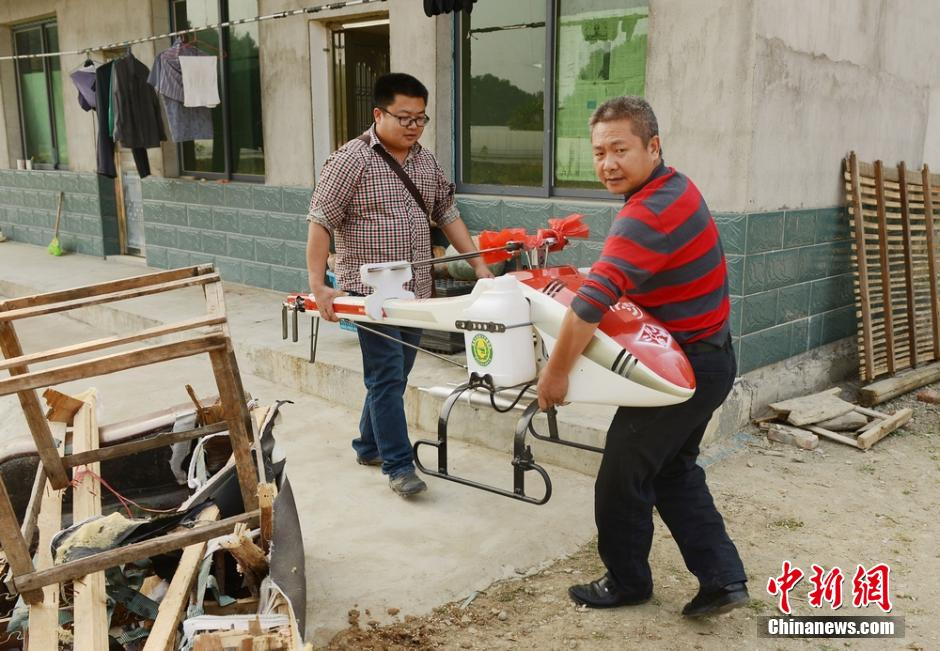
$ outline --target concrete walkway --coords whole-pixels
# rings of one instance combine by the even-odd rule
[[[266,404],[278,399],[291,399],[275,432],[288,457],[287,473],[292,482],[304,532],[308,586],[307,638],[320,645],[345,626],[348,609],[357,608],[366,620],[385,622],[411,614],[422,614],[445,602],[462,598],[502,577],[520,574],[573,552],[593,536],[592,476],[574,470],[593,471],[597,456],[549,444],[532,444],[537,461],[561,462],[565,468],[546,464],[554,483],[554,496],[546,506],[536,507],[431,478],[429,493],[409,502],[392,494],[378,469],[356,466],[349,442],[356,431],[363,386],[356,337],[332,324],[322,324],[317,365],[307,363],[307,344],[281,341],[280,293],[228,284],[224,285],[230,325],[246,389]],[[70,315],[33,318],[18,328],[26,352],[132,331],[201,314],[205,305],[199,289],[83,309]],[[101,424],[132,417],[187,400],[182,386],[190,382],[202,395],[214,391],[208,362],[196,357],[66,385],[65,390],[80,391],[91,384],[99,388]],[[43,248],[15,242],[0,243],[0,296],[9,297],[67,288],[155,271],[134,258],[50,257]],[[496,417],[492,411],[465,407],[455,410],[451,471],[510,487],[512,475],[508,452],[515,415]],[[413,438],[435,438],[425,430],[435,428],[440,401],[418,391],[419,386],[460,382],[462,370],[420,354],[406,400]],[[561,415],[563,435],[597,443],[609,418],[609,410],[572,409]],[[31,443],[15,397],[0,398],[0,450]],[[400,610],[394,618],[387,609]]]

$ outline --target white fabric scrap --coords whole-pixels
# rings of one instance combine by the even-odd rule
[[[201,106],[214,107],[220,103],[218,87],[217,56],[178,56],[181,68],[184,96],[184,107],[197,107]]]

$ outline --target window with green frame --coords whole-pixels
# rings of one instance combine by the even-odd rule
[[[214,178],[264,177],[264,165],[258,23],[249,23],[224,28],[203,30],[196,33],[196,45],[208,54],[219,55],[220,105],[212,109],[214,136],[211,140],[190,141],[180,145],[181,173]],[[170,0],[172,29],[177,30],[256,16],[258,12],[258,0]]]
[[[68,164],[68,150],[64,118],[61,68],[58,56],[21,59],[16,60],[17,83],[23,151],[25,159],[32,159],[34,167],[52,169],[66,168]],[[48,53],[59,51],[57,26],[54,20],[17,28],[13,31],[14,51],[15,55]]]
[[[594,173],[587,121],[596,106],[617,95],[644,95],[649,5],[646,0],[478,0],[471,15],[461,14],[457,20],[460,39],[458,48],[460,109],[458,116],[459,149],[458,178],[462,190],[535,195],[564,194],[577,195],[600,189]]]

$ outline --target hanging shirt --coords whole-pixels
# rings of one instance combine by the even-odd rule
[[[147,148],[158,147],[166,138],[156,93],[147,81],[150,70],[131,54],[114,62],[112,69],[112,109],[114,117],[114,140],[129,148]]]
[[[179,60],[181,67],[184,96],[184,106],[189,107],[205,106],[210,108],[218,105],[220,101],[218,90],[217,57],[213,56],[180,56]]]
[[[96,108],[97,104],[96,99],[96,76],[95,74],[96,66],[92,64],[78,69],[70,74],[70,78],[78,91],[78,98],[79,104],[83,110],[88,111]]]
[[[184,44],[174,46],[157,55],[147,81],[158,94],[163,105],[172,142],[181,142],[203,139],[212,139],[214,135],[211,109],[204,107],[188,107],[184,105],[184,90],[179,59],[181,54],[188,56],[201,56],[201,52],[195,48]]]

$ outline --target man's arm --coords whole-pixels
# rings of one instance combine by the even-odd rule
[[[306,260],[308,272],[308,281],[316,302],[318,310],[323,318],[329,321],[337,321],[338,319],[333,309],[333,300],[338,296],[342,296],[346,293],[327,286],[324,280],[326,271],[326,264],[329,253],[330,239],[330,233],[326,228],[319,224],[312,221],[308,223],[308,235],[306,247]]]
[[[458,217],[440,227],[448,239],[459,253],[468,253],[477,250],[473,242],[469,232],[462,218]],[[493,274],[486,265],[481,256],[477,256],[468,260],[475,271],[477,278],[492,278]]]
[[[546,365],[540,375],[537,389],[540,408],[544,410],[563,403],[568,391],[568,377],[578,358],[590,342],[599,324],[585,321],[569,308],[564,318],[557,342]]]

